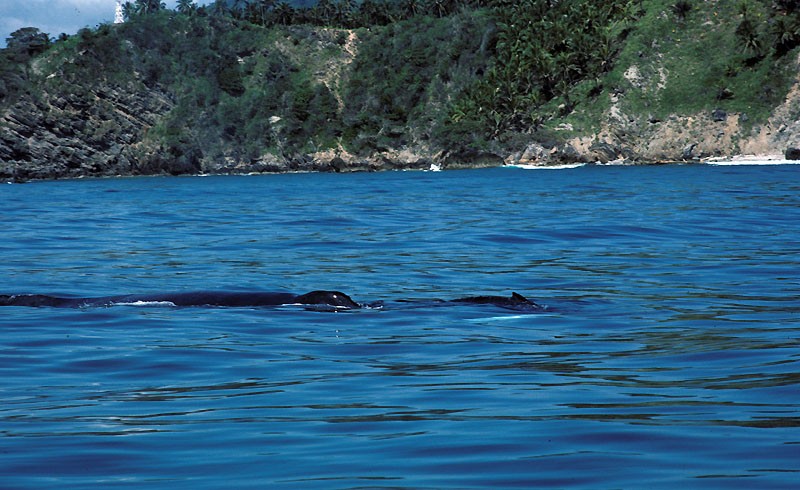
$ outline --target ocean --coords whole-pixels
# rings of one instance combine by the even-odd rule
[[[305,292],[320,289],[341,290],[363,304],[383,301],[383,306],[338,312],[312,310],[299,306],[222,308],[155,305],[72,308],[2,307],[0,318],[0,488],[151,488],[188,489],[247,488],[418,489],[538,488],[759,489],[796,488],[800,477],[800,165],[670,165],[635,167],[590,166],[557,170],[495,169],[434,172],[88,179],[0,186],[5,211],[0,230],[0,294],[34,293],[85,296],[203,290]],[[547,307],[533,314],[487,305],[436,302],[470,295],[509,295],[516,291]]]

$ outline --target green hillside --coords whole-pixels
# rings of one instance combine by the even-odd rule
[[[455,163],[482,165],[517,158],[538,144],[559,160],[623,156],[636,160],[670,158],[671,146],[708,139],[702,132],[675,136],[663,156],[647,156],[647,140],[667,131],[670,119],[735,113],[736,123],[719,154],[734,153],[769,121],[795,81],[800,40],[800,8],[791,1],[681,1],[611,0],[603,3],[573,0],[480,0],[319,1],[312,7],[298,7],[286,2],[218,2],[203,8],[182,0],[174,12],[148,0],[126,5],[127,21],[52,40],[34,28],[15,32],[0,55],[0,172],[7,178],[171,172],[176,173],[305,170],[358,170]]]

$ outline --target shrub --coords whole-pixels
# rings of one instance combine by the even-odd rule
[[[685,0],[679,0],[674,4],[672,5],[671,10],[676,17],[683,21],[692,9],[692,5],[689,1]]]

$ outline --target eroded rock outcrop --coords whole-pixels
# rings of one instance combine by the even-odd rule
[[[173,105],[168,94],[155,90],[134,90],[129,87],[102,86],[86,90],[79,87],[75,90],[53,94],[45,93],[37,99],[26,94],[0,115],[0,177],[17,180],[90,176],[131,175],[164,172],[177,165],[185,165],[179,155],[170,155],[156,148],[139,147],[147,133]],[[186,173],[178,168],[175,173]]]

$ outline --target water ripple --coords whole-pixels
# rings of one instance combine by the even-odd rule
[[[428,174],[294,175],[190,179],[135,179],[51,182],[0,188],[8,204],[0,246],[5,291],[90,295],[212,289],[297,291],[339,288],[361,302],[384,301],[383,308],[340,314],[290,308],[185,308],[124,306],[92,309],[4,308],[0,323],[0,441],[2,486],[12,488],[72,487],[315,488],[794,488],[800,468],[800,346],[799,201],[796,167],[670,167],[650,168],[583,168],[546,173],[496,170]],[[489,306],[438,304],[433,299],[518,291],[548,306],[543,314],[528,315]]]

